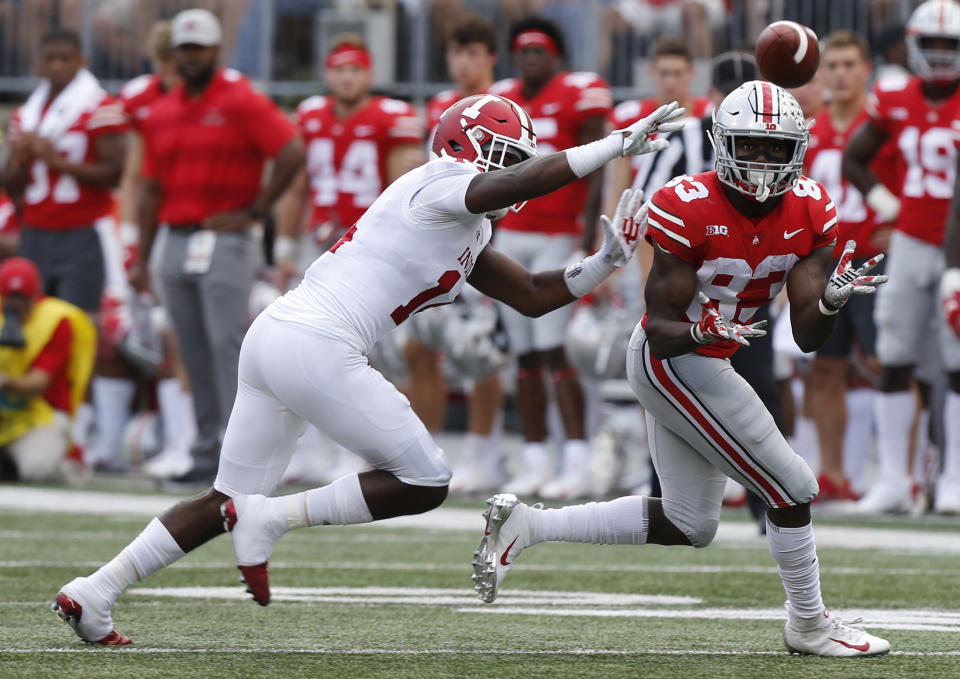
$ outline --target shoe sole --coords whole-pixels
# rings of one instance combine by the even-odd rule
[[[64,593],[59,593],[50,607],[61,620],[70,625],[74,632],[84,643],[92,645],[127,645],[132,644],[132,640],[114,630],[100,640],[92,641],[85,638],[81,633],[78,627],[82,616],[82,606]]]
[[[783,634],[783,642],[789,654],[793,655],[821,657],[850,658],[871,658],[880,657],[886,655],[890,652],[889,648],[885,650],[873,653],[863,653],[847,656],[827,656],[800,650],[791,646],[788,642],[785,631]]]
[[[240,582],[246,586],[246,592],[252,594],[253,600],[263,607],[269,605],[271,598],[269,583],[268,562],[264,562],[260,564],[246,566],[242,565],[237,566],[242,575]],[[220,512],[223,519],[223,525],[226,532],[232,532],[238,522],[238,517],[234,501],[232,499],[223,503],[220,508]]]
[[[504,493],[491,496],[487,501],[488,506],[483,515],[486,520],[484,535],[478,548],[474,553],[472,562],[473,570],[472,580],[474,588],[479,598],[486,603],[492,603],[498,595],[497,570],[497,555],[495,548],[500,529],[505,521],[511,516],[513,508],[520,502],[515,494]]]

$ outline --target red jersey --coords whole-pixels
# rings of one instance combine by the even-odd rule
[[[644,100],[631,100],[620,103],[612,110],[608,118],[612,130],[622,129],[653,113],[661,104],[657,99],[649,98]],[[709,97],[701,96],[693,99],[692,110],[688,112],[691,117],[701,118],[712,112],[713,102]],[[631,182],[635,179],[637,173],[642,163],[650,161],[642,156],[631,156],[630,161],[632,169]]]
[[[432,139],[434,130],[438,123],[441,115],[445,110],[465,96],[455,89],[448,89],[437,94],[428,101],[426,108],[426,127]]]
[[[833,202],[823,187],[809,178],[801,177],[794,188],[782,196],[773,211],[763,218],[750,218],[737,211],[726,197],[715,171],[675,178],[654,194],[649,203],[646,239],[696,267],[699,288],[718,304],[719,311],[730,321],[743,324],[749,323],[757,309],[769,303],[780,292],[792,267],[818,248],[835,245],[837,213]],[[729,339],[701,347],[696,352],[707,356],[730,357],[740,345]],[[694,323],[701,318],[701,304],[695,295],[683,319]]]
[[[119,98],[131,127],[142,134],[142,125],[148,114],[153,103],[165,94],[160,77],[155,74],[145,74],[131,80],[124,85],[120,91]]]
[[[82,183],[72,176],[51,170],[44,161],[34,158],[30,166],[30,183],[24,191],[22,199],[22,222],[34,228],[51,231],[66,231],[87,227],[97,220],[111,213],[114,203],[112,188],[99,188]],[[128,129],[121,105],[109,95],[105,95],[79,116],[65,132],[52,142],[57,153],[75,164],[93,163],[97,160],[95,143],[102,135],[122,133]],[[14,112],[10,125],[10,140],[19,136],[21,107]]]
[[[823,185],[836,203],[838,217],[836,257],[839,257],[847,240],[854,239],[858,245],[856,253],[857,257],[871,257],[882,252],[872,243],[872,234],[881,225],[876,214],[864,201],[863,195],[842,176],[841,164],[843,152],[853,134],[868,118],[866,111],[862,111],[844,131],[835,128],[828,108],[824,109],[814,120],[810,128],[810,139],[804,162],[807,175]],[[895,143],[891,140],[882,146],[869,165],[883,184],[895,194],[900,192],[898,165],[900,157]]]
[[[922,93],[922,79],[913,76],[906,78],[886,78],[876,84],[867,104],[867,112],[873,125],[888,135],[898,147],[904,170],[901,192],[901,208],[895,225],[897,229],[916,238],[938,245],[943,243],[946,219],[953,193],[956,159],[956,139],[960,124],[960,87],[946,100],[934,105]]]
[[[346,119],[339,119],[335,114],[333,97],[313,96],[303,101],[296,109],[294,121],[303,134],[307,148],[306,168],[309,178],[313,207],[310,229],[332,222],[335,226],[346,228],[353,225],[380,194],[387,183],[387,157],[396,146],[408,144],[422,145],[424,141],[423,124],[416,111],[408,102],[382,97],[372,97],[367,105]]]
[[[190,99],[182,86],[155,101],[143,124],[144,144],[143,177],[158,180],[163,191],[158,220],[174,226],[195,224],[217,213],[243,209],[251,205],[259,194],[266,159],[274,156],[297,135],[296,129],[272,101],[254,88],[245,76],[231,69],[219,69],[207,87],[199,96]]]
[[[541,154],[564,150],[580,143],[579,131],[587,120],[596,116],[607,116],[612,106],[612,97],[606,81],[592,72],[562,72],[555,75],[530,101],[523,95],[523,80],[509,79],[494,84],[488,91],[508,98],[522,106],[532,118],[538,149]],[[576,234],[582,230],[581,218],[588,194],[588,182],[582,178],[546,196],[530,200],[519,213],[510,212],[497,223],[498,228],[556,234]]]

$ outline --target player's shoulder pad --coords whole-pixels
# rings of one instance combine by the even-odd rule
[[[632,123],[640,117],[641,107],[641,102],[638,100],[628,100],[617,105],[613,110],[610,117],[613,122],[626,125]]]
[[[385,113],[392,115],[411,115],[415,114],[415,110],[412,105],[408,102],[402,100],[384,97],[379,102],[379,108]]]
[[[502,96],[516,88],[518,81],[516,78],[507,78],[496,82],[488,88],[488,92],[492,94],[496,94]]]
[[[320,95],[313,95],[304,100],[297,105],[296,110],[297,115],[303,115],[313,111],[322,109],[326,106],[327,102],[326,98]]]
[[[144,74],[134,78],[123,85],[119,94],[120,98],[126,100],[131,99],[145,92],[150,86],[154,78],[154,74]]]
[[[893,92],[897,92],[905,90],[910,81],[910,76],[906,74],[890,74],[878,79],[874,85],[874,91],[878,93]]]

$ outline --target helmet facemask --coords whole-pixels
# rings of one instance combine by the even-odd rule
[[[802,164],[807,145],[807,134],[778,131],[722,129],[715,124],[711,139],[717,158],[717,175],[719,180],[729,186],[761,203],[772,197],[782,195],[794,187],[802,171]],[[750,137],[755,139],[770,138],[781,140],[790,147],[785,162],[759,162],[738,159],[736,155],[736,140],[741,137]]]
[[[960,79],[960,38],[955,35],[919,34],[908,34],[906,38],[908,62],[912,71],[924,80],[938,82],[949,82]],[[953,48],[946,48],[942,45],[931,44],[940,41],[947,41],[952,44]]]

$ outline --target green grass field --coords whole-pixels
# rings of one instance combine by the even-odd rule
[[[0,678],[49,677],[528,677],[803,678],[960,677],[960,528],[950,522],[822,520],[816,523],[835,537],[820,549],[826,602],[839,614],[864,615],[870,630],[891,640],[895,653],[880,659],[842,660],[790,657],[781,644],[784,593],[764,541],[755,536],[742,511],[731,511],[724,520],[737,531],[706,549],[543,544],[523,553],[495,605],[484,605],[474,598],[470,583],[470,561],[482,522],[483,501],[452,501],[435,516],[449,521],[386,527],[326,527],[291,533],[278,544],[270,564],[275,602],[263,609],[244,598],[228,537],[222,537],[130,590],[113,611],[118,629],[135,641],[131,648],[86,647],[48,608],[58,586],[108,560],[142,528],[149,516],[142,509],[105,516],[76,512],[76,495],[64,500],[63,512],[0,508]],[[858,538],[875,534],[883,537],[877,548],[844,548],[842,535]],[[13,489],[0,485],[1,498]]]

